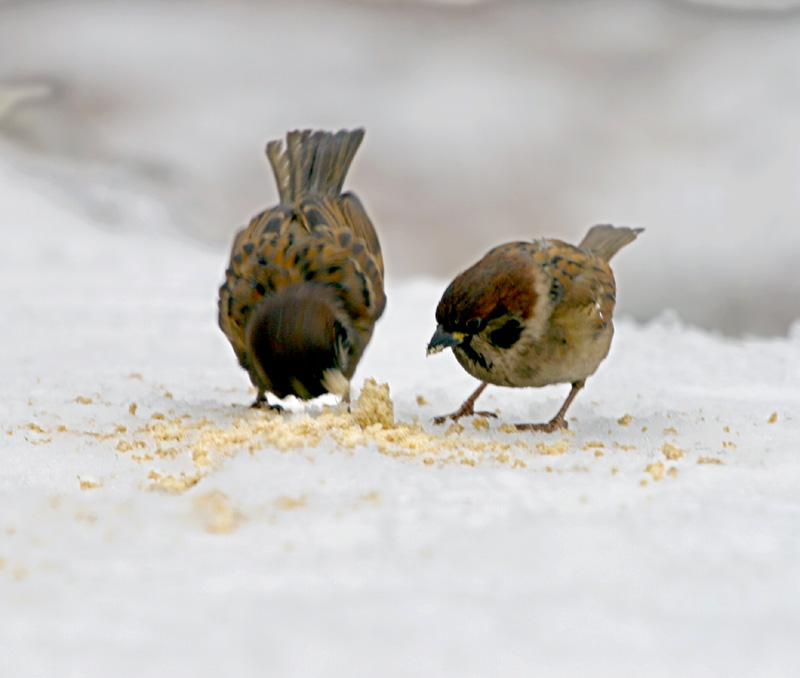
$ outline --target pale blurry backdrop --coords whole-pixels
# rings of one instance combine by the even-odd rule
[[[675,0],[581,0],[455,3],[332,0],[321,2],[71,0],[0,2],[0,161],[27,176],[37,189],[96,223],[98,228],[173,232],[176,238],[195,238],[220,252],[220,268],[208,271],[209,300],[212,305],[233,233],[278,195],[263,152],[265,142],[293,128],[366,126],[367,134],[346,185],[360,195],[380,232],[390,281],[416,275],[449,279],[499,242],[549,235],[577,242],[591,223],[606,222],[645,227],[647,232],[615,260],[620,311],[644,320],[674,308],[684,320],[733,334],[783,334],[800,313],[800,16],[789,1],[692,3]],[[0,223],[0,230],[30,226]]]

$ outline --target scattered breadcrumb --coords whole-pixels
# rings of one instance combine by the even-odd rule
[[[723,461],[717,458],[701,456],[697,461],[698,464],[710,464],[723,465],[724,463]]]
[[[200,473],[181,473],[177,475],[173,475],[165,474],[155,470],[151,470],[148,474],[148,480],[152,481],[149,488],[160,490],[171,493],[181,493],[189,489],[198,483],[203,478],[204,474]]]
[[[416,398],[417,405],[421,407],[430,405],[431,404],[427,401],[423,395],[417,395]]]
[[[778,416],[777,412],[773,412],[769,417],[767,421],[767,423],[772,424],[777,422]]]
[[[472,419],[472,423],[473,427],[477,430],[489,430],[489,423],[487,418],[478,416]]]
[[[723,441],[722,444],[723,448],[728,448],[737,449],[738,445],[732,441]]]
[[[615,442],[614,445],[615,448],[620,449],[625,451],[636,450],[636,446],[632,445],[620,444],[622,443]]]
[[[591,448],[605,448],[605,444],[603,442],[597,441],[589,441],[584,444],[583,449],[587,450]]]
[[[677,460],[682,458],[686,451],[678,447],[669,443],[665,443],[661,448],[661,450],[665,457],[669,460]]]
[[[604,456],[604,452],[601,450],[597,449],[594,453],[594,456],[599,458]]]
[[[305,507],[307,506],[307,494],[302,494],[296,498],[285,496],[279,496],[274,503],[276,507],[282,510],[293,510]]]
[[[131,402],[128,409],[129,413],[130,414],[135,416],[138,406],[135,402]]]
[[[632,415],[628,414],[626,414],[617,420],[618,424],[622,426],[627,426],[631,423],[633,419]]]
[[[166,418],[164,414],[159,412],[156,412],[152,414],[151,418],[155,420],[165,420]]]
[[[650,473],[654,481],[659,481],[663,479],[665,472],[665,467],[662,461],[659,461],[648,464],[645,468],[646,472]]]
[[[214,534],[224,534],[232,532],[238,527],[242,515],[231,504],[228,495],[218,490],[211,490],[197,497],[193,503],[194,514],[208,532]]]
[[[677,435],[678,433],[677,429],[673,426],[671,426],[664,429],[663,430],[663,434],[667,435],[670,434]]]
[[[672,466],[667,469],[666,474],[671,477],[677,477],[678,473],[678,469],[674,466]]]
[[[725,425],[723,429],[725,433],[730,433],[730,426]]]
[[[75,399],[77,403],[86,405],[91,404],[93,403],[93,399],[91,397],[79,396]]]
[[[79,476],[77,476],[81,490],[97,489],[103,486],[103,480],[83,479]]]
[[[537,451],[552,456],[557,456],[565,454],[569,449],[569,441],[565,438],[563,438],[558,441],[549,445],[543,441],[537,442],[536,447]]]
[[[452,423],[445,431],[445,435],[450,435],[463,433],[464,429],[463,425],[462,425],[457,422]],[[516,433],[516,428],[515,431]]]

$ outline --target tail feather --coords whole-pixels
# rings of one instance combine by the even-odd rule
[[[281,140],[271,141],[267,146],[267,155],[276,178],[281,202],[291,202],[297,199],[300,195],[308,193],[337,196],[341,193],[345,177],[364,135],[364,129],[357,129],[352,131],[342,130],[336,133],[306,130],[288,132],[286,140],[286,151]]]
[[[644,228],[617,227],[610,225],[597,225],[590,229],[579,245],[581,249],[588,250],[608,262],[622,247],[636,239],[639,233],[643,232]]]

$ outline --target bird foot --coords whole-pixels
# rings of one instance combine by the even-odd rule
[[[281,405],[277,404],[270,404],[266,398],[266,397],[259,396],[250,406],[251,409],[258,409],[270,411],[274,411],[278,413],[283,413],[284,409]]]
[[[516,429],[522,431],[535,431],[548,433],[552,433],[560,430],[564,430],[568,429],[568,422],[561,416],[555,416],[550,422],[539,424],[515,424]]]
[[[436,426],[442,424],[449,419],[453,421],[456,421],[462,417],[467,416],[481,416],[489,418],[497,418],[497,413],[486,411],[474,411],[472,407],[467,408],[463,407],[453,413],[445,415],[438,416],[434,418],[433,422]]]

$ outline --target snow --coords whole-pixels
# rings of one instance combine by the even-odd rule
[[[800,315],[798,309],[800,95],[787,84],[798,80],[798,17],[764,10],[751,15],[678,3],[610,0],[592,3],[420,3],[86,2],[0,3],[0,279],[4,318],[0,344],[0,676],[661,676],[795,676],[800,662]],[[330,397],[305,405],[291,401],[282,420],[247,408],[254,395],[216,323],[216,297],[234,230],[276,198],[261,147],[266,140],[303,126],[366,126],[368,134],[348,180],[376,220],[388,261],[388,306],[355,376],[355,397],[370,378],[389,385],[397,426],[361,431]],[[456,408],[477,386],[449,353],[425,358],[437,300],[451,276],[502,240],[551,235],[576,241],[597,220],[647,228],[614,262],[620,303],[612,352],[571,406],[570,434],[507,433],[503,423],[548,420],[568,389],[487,389],[477,404],[500,417],[453,432],[430,421]],[[317,444],[285,444],[268,428],[281,422],[294,434],[338,421]],[[710,4],[775,8],[797,3],[726,1]]]
[[[246,408],[254,395],[215,322],[215,297],[227,254],[181,236],[107,229],[52,200],[29,176],[0,159],[0,222],[5,225],[0,264],[6,321],[2,335],[0,521],[0,674],[19,676],[177,676],[796,675],[800,626],[800,455],[799,324],[784,338],[735,340],[687,326],[672,312],[644,325],[621,316],[611,354],[572,407],[571,435],[508,434],[498,430],[503,421],[545,420],[557,409],[567,389],[489,389],[478,403],[501,414],[486,431],[466,423],[462,440],[515,442],[516,467],[488,454],[471,454],[474,464],[446,462],[437,450],[393,456],[372,443],[349,449],[326,439],[315,447],[228,446],[196,485],[176,494],[157,489],[149,473],[174,474],[193,468],[188,442],[174,440],[175,457],[135,461],[136,450],[119,451],[118,443],[144,427],[184,415],[185,424],[230,429],[236,417],[268,417]],[[433,310],[446,280],[390,280],[388,309],[356,375],[357,390],[368,376],[389,384],[398,422],[419,421],[426,433],[442,436],[430,418],[455,408],[476,385],[448,353],[425,360],[424,347],[434,326]],[[293,404],[287,420],[322,416],[323,403]],[[679,460],[665,458],[665,442],[686,451]],[[546,450],[566,438],[566,453],[551,457]],[[655,481],[657,461],[677,472]],[[624,298],[631,281],[619,277],[619,296]]]

